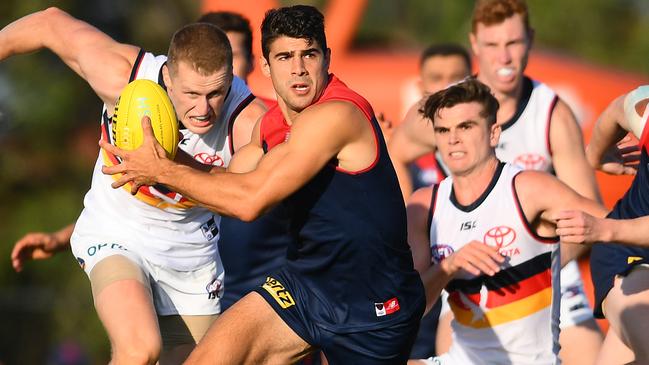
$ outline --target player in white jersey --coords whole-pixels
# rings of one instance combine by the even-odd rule
[[[477,79],[489,86],[500,104],[496,122],[502,127],[501,142],[496,150],[498,158],[524,168],[552,172],[561,180],[580,194],[595,201],[600,199],[593,170],[586,159],[581,131],[570,108],[546,85],[528,78],[524,74],[533,38],[533,30],[529,24],[529,14],[524,0],[478,0],[472,15],[471,47],[479,67]],[[573,247],[562,246],[562,262],[566,265],[562,273],[561,356],[565,364],[592,364],[601,345],[602,335],[592,315],[577,265],[571,260],[581,255],[588,248],[569,245]],[[409,156],[413,159],[436,148],[432,126],[428,126],[429,133],[419,133],[418,138],[411,141],[419,146],[410,149],[419,153]],[[450,342],[450,329],[442,323],[448,323],[448,316],[442,315],[437,338],[438,347],[444,350]]]
[[[453,343],[446,354],[421,362],[435,364],[558,364],[558,312],[560,259],[558,237],[554,236],[555,224],[550,217],[565,207],[579,207],[597,216],[604,216],[605,210],[600,205],[579,195],[550,174],[536,171],[526,171],[498,160],[495,153],[500,134],[500,125],[495,123],[498,104],[488,87],[473,78],[432,95],[425,104],[424,115],[432,120],[438,148],[452,175],[437,186],[421,189],[413,194],[408,206],[408,236],[413,252],[415,264],[425,284],[429,306],[438,298],[443,287],[450,293],[449,301],[455,317],[453,321]]]
[[[115,157],[100,150],[91,187],[84,201],[85,207],[76,225],[72,240],[73,253],[90,278],[96,309],[111,341],[113,363],[127,364],[181,363],[219,313],[219,295],[222,288],[222,270],[216,245],[218,234],[218,217],[163,186],[141,189],[135,199],[128,191],[110,189],[111,180],[101,173],[101,166],[116,163]],[[263,104],[252,96],[243,82],[232,76],[232,54],[226,35],[216,27],[206,24],[194,24],[184,27],[173,35],[167,58],[146,53],[134,46],[118,43],[95,28],[54,7],[16,20],[0,31],[0,59],[44,48],[50,49],[78,74],[86,80],[104,103],[102,118],[102,139],[110,141],[110,120],[116,99],[124,86],[132,79],[141,78],[154,80],[165,87],[182,125],[183,137],[176,160],[206,170],[227,165],[234,149],[248,143],[254,123],[265,111]]]

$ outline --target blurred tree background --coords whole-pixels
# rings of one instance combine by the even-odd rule
[[[49,260],[27,264],[23,273],[17,274],[11,268],[9,257],[14,242],[28,231],[54,231],[75,220],[82,207],[82,199],[90,184],[91,170],[97,154],[98,122],[101,104],[86,84],[51,53],[46,51],[30,55],[15,57],[0,63],[0,202],[0,303],[0,364],[105,364],[109,357],[108,341],[94,311],[87,279],[68,251]],[[646,56],[649,52],[649,2],[641,0],[530,0],[531,22],[536,31],[535,47],[583,59],[596,64],[649,74]],[[34,11],[55,5],[88,22],[120,41],[139,45],[157,53],[165,53],[169,38],[175,29],[199,16],[199,1],[149,0],[69,0],[54,2],[40,0],[0,1],[0,27]],[[369,0],[367,10],[354,43],[355,48],[384,48],[416,50],[432,42],[455,41],[466,45],[473,0]],[[66,354],[81,359],[77,362],[60,359]],[[327,1],[302,1],[322,7]],[[298,1],[282,1],[283,4],[294,4]]]

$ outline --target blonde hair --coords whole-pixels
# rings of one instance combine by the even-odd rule
[[[195,71],[202,75],[209,75],[221,70],[225,67],[232,74],[232,52],[230,44],[225,33],[215,26],[207,23],[193,23],[185,26],[177,31],[173,36],[169,47],[167,63],[170,73],[174,74],[177,70],[177,66],[180,61],[184,62],[191,66]]]

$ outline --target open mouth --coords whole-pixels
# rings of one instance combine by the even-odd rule
[[[291,86],[297,93],[301,94],[306,93],[309,89],[309,85],[305,83],[296,83]]]
[[[209,125],[211,122],[211,113],[208,113],[210,114],[199,116],[191,116],[190,118],[195,126],[202,127]]]

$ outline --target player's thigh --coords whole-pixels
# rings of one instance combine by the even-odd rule
[[[602,345],[603,336],[593,317],[574,325],[562,328],[559,339],[561,347],[559,355],[563,365],[589,365],[594,364]]]
[[[252,292],[237,302],[220,316],[211,327],[206,335],[189,357],[187,364],[200,364],[204,363],[219,364],[288,364],[293,363],[303,357],[312,350],[311,346],[301,338],[280,318],[266,301],[257,292]]]
[[[161,354],[159,363],[160,365],[175,364],[180,364],[186,359],[194,348],[196,344],[200,341],[211,325],[217,318],[218,318],[218,314],[212,315],[179,315],[157,316],[163,343],[163,349]]]
[[[635,357],[633,353],[620,339],[613,329],[610,329],[607,333],[600,351],[597,356],[595,365],[607,365],[628,364],[632,363]]]
[[[649,332],[649,267],[642,265],[634,268],[628,275],[623,277],[619,276],[615,278],[613,287],[609,292],[603,304],[604,312],[612,327],[623,343],[633,350],[638,360],[645,359],[649,360],[649,336],[645,335]]]
[[[146,351],[159,351],[161,346],[160,334],[150,289],[146,275],[135,262],[121,255],[112,255],[101,260],[95,265],[89,275],[93,291],[95,306],[99,317],[107,331],[114,351],[124,348],[139,347]]]

